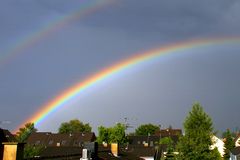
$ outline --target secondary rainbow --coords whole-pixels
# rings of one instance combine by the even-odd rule
[[[230,43],[240,43],[240,37],[235,37],[233,38],[226,38],[206,39],[192,40],[173,44],[164,46],[159,48],[147,51],[142,53],[138,53],[131,57],[127,59],[123,60],[92,75],[83,80],[66,90],[61,93],[55,98],[49,102],[45,105],[41,106],[39,111],[37,112],[21,124],[21,126],[28,122],[33,122],[37,126],[44,120],[54,112],[61,107],[67,107],[66,103],[73,99],[90,87],[96,85],[100,82],[105,80],[112,76],[113,76],[129,68],[164,55],[171,54],[175,53],[176,54],[182,51],[187,50],[204,47],[225,44]]]
[[[109,5],[112,3],[116,3],[116,1],[106,0],[99,0],[93,1],[85,0],[81,0],[79,3],[79,8],[63,16],[58,17],[50,21],[44,25],[42,26],[37,30],[24,36],[25,37],[20,38],[14,42],[8,50],[0,55],[0,65],[3,66],[3,65],[8,63],[14,59],[15,57],[19,56],[24,53],[25,50],[31,47],[38,42],[55,32],[61,29],[65,26],[74,22],[86,16],[95,12],[100,9]]]

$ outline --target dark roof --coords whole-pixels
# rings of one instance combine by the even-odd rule
[[[103,147],[102,145],[99,145],[98,154],[99,159],[110,160],[142,160],[144,159],[140,158],[140,155],[150,156],[153,155],[154,157],[154,153],[148,154],[146,153],[149,153],[147,149],[147,148],[145,148],[146,150],[143,152],[137,149],[134,149],[130,148],[126,149],[126,146],[120,146],[119,149],[119,153],[118,157],[116,157],[111,153],[111,149],[109,144],[107,147]],[[141,152],[143,153],[140,153]]]
[[[155,153],[156,152],[155,147],[147,147],[135,145],[127,145],[129,146],[124,146],[120,147],[120,153],[125,154],[131,154],[136,156],[137,157],[154,157]]]
[[[43,145],[48,143],[48,139],[51,133],[49,132],[34,132],[28,137],[27,142],[27,144],[34,145]]]
[[[98,149],[97,156],[98,154],[98,159],[107,160],[141,160],[143,159],[139,157],[154,157],[155,155],[155,148],[153,147],[142,147],[129,145],[127,148],[124,145],[119,147],[119,155],[120,156],[116,157],[111,153],[111,149],[109,144],[107,147],[103,147],[102,145],[98,145]],[[67,158],[72,159],[77,159],[79,160],[82,156],[82,151],[83,147],[59,147],[53,146],[55,147],[46,147],[41,153],[39,159],[56,159],[54,160]]]
[[[138,157],[137,156],[130,153],[126,153],[122,154],[124,153],[121,154],[117,157],[116,157],[113,155],[112,155],[110,151],[108,152],[109,151],[102,152],[104,151],[98,153],[98,158],[101,160],[143,160],[142,158]]]
[[[239,155],[240,153],[240,145],[239,147],[235,147],[235,148],[231,150],[231,153],[234,155]]]
[[[85,142],[92,142],[96,140],[96,137],[94,133],[93,132],[85,133],[78,133],[66,134],[62,134],[46,132],[34,132],[36,133],[32,133],[27,140],[27,144],[34,145],[53,146],[75,146],[75,147],[80,146]]]
[[[16,138],[10,133],[10,131],[3,129],[0,128],[0,144],[3,142],[16,142]]]
[[[240,137],[240,133],[238,133],[234,139],[234,143],[236,143],[236,142]]]
[[[158,136],[128,136],[129,144],[133,145],[144,146],[144,144],[148,143],[150,146],[154,146],[154,145],[158,144],[158,143],[160,139],[160,137]]]
[[[75,157],[79,159],[80,159],[81,155],[81,152],[82,148],[80,147],[59,147],[53,146],[55,147],[47,147],[41,152],[39,156],[43,158],[49,158],[66,157]]]
[[[164,137],[171,136],[181,136],[182,134],[182,130],[180,129],[174,129],[170,128],[168,129],[162,129],[155,132],[155,135]]]
[[[144,143],[149,143],[150,147],[151,145],[155,145],[159,143],[160,139],[164,138],[165,137],[170,137],[173,141],[175,145],[178,141],[179,137],[179,135],[172,135],[168,136],[164,135],[165,136],[160,135],[162,136],[156,135],[152,135],[150,136],[128,136],[129,142],[130,144],[135,145],[143,145],[141,146],[145,145],[142,143],[146,142]]]

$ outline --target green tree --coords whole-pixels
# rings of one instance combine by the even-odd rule
[[[25,127],[19,128],[19,131],[17,131],[16,136],[17,141],[20,142],[26,142],[27,138],[29,137],[32,132],[36,132],[38,130],[34,127],[34,123],[27,123],[23,126]]]
[[[24,159],[30,159],[34,157],[35,156],[39,156],[40,153],[44,150],[44,146],[37,146],[25,145],[24,148]]]
[[[82,132],[91,132],[92,129],[90,125],[88,124],[90,123],[87,123],[85,124],[77,119],[73,119],[73,120],[68,121],[70,122],[65,122],[61,124],[58,130],[59,133],[67,133]]]
[[[124,144],[126,141],[125,130],[126,128],[124,124],[118,123],[114,126],[115,127],[110,128],[110,134],[111,132],[110,137],[110,141],[111,143],[115,143]]]
[[[103,127],[105,126],[102,126],[98,127],[98,135],[97,139],[98,143],[110,143],[110,138],[109,138],[111,133],[109,128]]]
[[[162,145],[166,145],[167,147],[167,151],[165,160],[171,160],[175,159],[175,156],[173,152],[174,152],[174,145],[173,147],[174,143],[174,142],[171,137],[165,137],[159,140],[161,141],[159,143]]]
[[[222,133],[222,137],[223,139],[226,138],[229,133],[228,132],[229,129],[228,129]],[[232,137],[236,137],[237,136],[237,132],[231,132],[230,130],[230,133]]]
[[[185,120],[184,125],[185,135],[181,137],[180,138],[178,143],[177,146],[179,153],[178,157],[179,159],[190,160],[194,159],[195,160],[216,160],[220,159],[220,155],[216,148],[214,150],[210,150],[210,147],[212,144],[211,136],[213,135],[213,125],[210,116],[205,113],[202,107],[199,103],[195,103],[192,108]]]
[[[171,137],[163,137],[165,138],[161,138],[159,143],[161,144],[168,145],[173,145],[173,141]]]
[[[100,143],[104,143],[102,142],[109,143],[115,143],[124,144],[126,142],[125,129],[126,129],[124,124],[119,123],[118,122],[115,126],[107,128],[103,126],[98,127],[98,134],[99,134],[97,138],[97,141]]]
[[[150,124],[151,123],[147,124],[144,124],[139,126],[135,131],[136,135],[143,135],[148,136],[146,135],[151,135],[155,134],[156,131],[160,130],[160,127],[156,125]]]
[[[225,150],[224,148],[224,154],[223,158],[226,160],[229,160],[230,156],[230,152],[235,146],[234,139],[233,139],[231,131],[228,129],[227,130],[225,133],[224,141],[225,140],[224,146]]]

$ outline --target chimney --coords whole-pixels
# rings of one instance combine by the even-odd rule
[[[6,160],[23,160],[23,153],[24,147],[24,143],[10,142],[5,142],[1,143],[3,144],[3,158],[1,159]]]
[[[148,143],[144,142],[146,143],[142,143],[144,144],[144,147],[148,147]]]
[[[87,154],[88,156],[87,151],[88,153],[87,149],[83,149],[82,152],[82,158],[79,159],[82,160],[88,160]]]
[[[111,146],[111,150],[112,154],[116,157],[118,156],[119,148],[118,147],[118,143],[112,143]]]
[[[87,142],[83,144],[84,149],[87,149],[88,153],[87,154],[89,159],[93,159],[93,160],[97,159],[98,147],[98,143],[96,142]]]
[[[102,143],[103,147],[107,147],[109,145],[105,142]]]

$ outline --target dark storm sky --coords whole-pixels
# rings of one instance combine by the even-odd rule
[[[11,123],[1,123],[1,127],[12,130],[37,111],[39,107],[51,100],[63,91],[92,74],[100,70],[132,55],[167,45],[202,38],[200,39],[240,36],[240,2],[236,0],[204,0],[200,1],[186,0],[106,0],[104,6],[68,22],[62,26],[53,25],[53,30],[32,44],[17,52],[11,57],[11,51],[16,45],[21,45],[24,39],[38,34],[47,26],[79,10],[90,1],[95,4],[97,0],[40,0],[2,0],[0,8],[0,121],[7,121]],[[197,101],[201,103],[205,110],[212,118],[216,130],[239,127],[240,99],[240,70],[240,47],[238,42],[190,49],[177,54],[173,53],[131,68],[96,85],[67,104],[44,120],[37,128],[41,131],[56,131],[60,123],[75,118],[91,124],[95,131],[98,125],[113,125],[117,122],[123,122],[125,117],[129,118],[129,122],[135,127],[140,124],[145,123],[161,124],[164,128],[170,125],[177,128],[182,127],[182,123],[193,103]],[[6,57],[10,57],[6,63]]]

